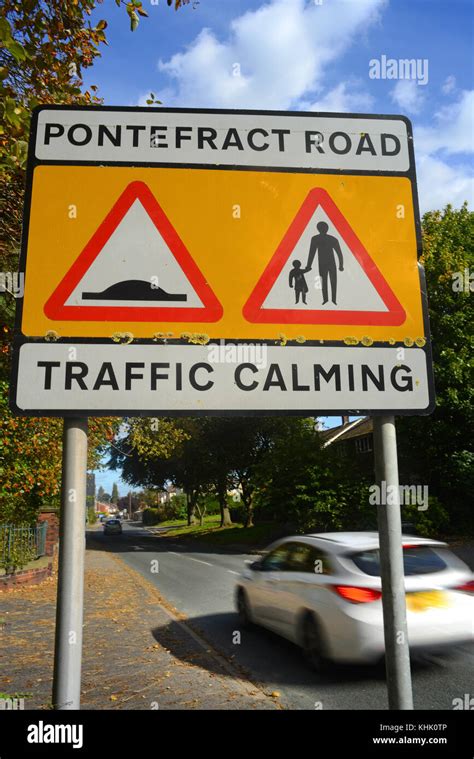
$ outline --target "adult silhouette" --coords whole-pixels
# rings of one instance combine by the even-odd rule
[[[339,265],[339,271],[343,272],[343,257],[339,242],[336,237],[327,234],[329,228],[327,223],[321,221],[316,225],[319,233],[311,238],[310,248],[306,270],[310,270],[317,252],[318,256],[319,273],[322,281],[323,305],[328,302],[328,278],[331,286],[331,297],[332,301],[336,306],[337,282],[337,273],[335,255],[337,256]]]

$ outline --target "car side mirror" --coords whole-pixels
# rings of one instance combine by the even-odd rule
[[[252,569],[254,571],[260,571],[263,569],[261,560],[257,560],[251,563],[250,564],[250,569]]]

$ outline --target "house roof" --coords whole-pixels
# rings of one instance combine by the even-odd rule
[[[347,424],[343,424],[328,430],[324,430],[320,432],[323,442],[323,447],[327,447],[336,441],[346,440],[352,438],[362,437],[373,432],[373,423],[371,417],[363,417]]]

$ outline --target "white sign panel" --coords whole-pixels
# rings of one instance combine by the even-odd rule
[[[16,404],[20,412],[48,412],[125,415],[136,409],[138,396],[142,412],[151,416],[168,411],[172,413],[227,412],[252,412],[310,414],[348,409],[353,413],[390,409],[393,413],[421,411],[428,408],[430,397],[426,353],[420,348],[403,349],[392,347],[337,347],[271,346],[263,344],[233,343],[202,345],[148,345],[74,344],[23,344],[19,352],[19,375]]]
[[[322,114],[265,112],[168,110],[159,108],[121,109],[108,108],[68,109],[42,107],[38,115],[35,155],[38,160],[85,162],[119,162],[179,165],[267,167],[315,170],[330,170],[407,173],[410,169],[410,153],[407,123],[403,117],[377,117]]]

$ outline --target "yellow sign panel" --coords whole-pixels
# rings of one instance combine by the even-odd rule
[[[417,249],[411,181],[407,177],[293,173],[268,171],[146,167],[41,165],[34,168],[29,226],[21,332],[27,337],[43,337],[51,331],[64,338],[107,338],[118,332],[130,332],[134,338],[151,338],[159,332],[175,339],[186,333],[213,339],[327,341],[422,341],[425,336],[417,259]]]

